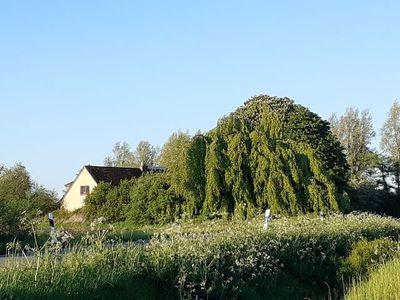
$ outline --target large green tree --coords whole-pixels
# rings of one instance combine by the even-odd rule
[[[187,136],[180,147],[175,140],[175,163],[167,165],[167,172],[172,175],[171,185],[188,200],[190,194],[198,197],[193,214],[201,213],[210,216],[217,214],[247,218],[269,207],[274,213],[293,214],[301,212],[347,209],[349,202],[345,192],[348,178],[348,166],[340,144],[330,130],[329,123],[323,120],[317,115],[287,98],[279,98],[262,95],[252,98],[236,111],[219,120],[217,127],[198,139]],[[196,149],[197,156],[190,156],[190,149]],[[188,172],[196,169],[196,176]]]
[[[174,187],[178,193],[182,193],[185,189],[185,183],[187,179],[186,175],[187,163],[187,152],[189,148],[190,144],[191,138],[188,132],[183,132],[179,131],[172,134],[165,143],[161,150],[160,157],[159,161],[162,166],[166,168],[169,176]]]
[[[205,136],[199,133],[192,137],[186,132],[179,131],[172,134],[161,149],[160,158],[160,164],[168,170],[166,174],[175,192],[181,197],[185,198],[186,202],[183,208],[184,212],[189,218],[200,213],[205,193],[205,163],[204,159],[206,154],[206,150],[207,144]]]
[[[367,171],[375,166],[377,162],[377,156],[370,147],[371,142],[375,135],[372,122],[372,117],[369,111],[367,110],[360,111],[352,107],[345,110],[344,115],[337,117],[335,114],[331,116],[329,120],[332,132],[339,140],[344,150],[350,169],[351,181],[354,186],[358,186],[367,180]]]
[[[385,154],[389,157],[390,163],[390,172],[393,176],[394,186],[393,186],[396,190],[397,195],[400,202],[400,106],[398,101],[396,100],[392,106],[389,113],[386,121],[381,129],[381,141],[380,145]]]

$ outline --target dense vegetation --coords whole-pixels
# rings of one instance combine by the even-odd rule
[[[371,147],[371,142],[376,134],[373,128],[372,117],[368,110],[360,111],[352,107],[347,109],[343,116],[338,117],[334,114],[329,119],[331,130],[341,143],[344,149],[350,169],[349,194],[352,201],[352,209],[367,211],[399,217],[400,213],[400,141],[400,107],[399,103],[395,101],[389,112],[388,116],[381,129],[380,140],[380,149],[375,149]]]
[[[382,130],[381,154],[370,147],[371,138],[375,137],[369,112],[349,108],[341,118],[334,116],[328,122],[289,99],[261,95],[252,98],[234,112],[220,119],[216,127],[209,132],[192,136],[182,132],[174,133],[160,151],[143,140],[132,153],[127,143],[117,143],[112,157],[106,158],[106,164],[114,166],[138,166],[141,162],[152,164],[156,162],[167,168],[165,173],[146,174],[138,179],[123,181],[117,186],[101,182],[86,199],[83,212],[89,220],[101,220],[132,228],[152,226],[151,232],[139,233],[145,241],[126,244],[132,238],[109,236],[104,226],[71,241],[72,235],[60,230],[58,243],[33,248],[34,256],[16,260],[0,270],[0,297],[13,299],[52,298],[108,298],[221,299],[265,299],[342,298],[347,292],[350,299],[367,299],[388,293],[380,288],[384,277],[399,277],[394,269],[398,264],[400,226],[398,220],[364,214],[334,215],[339,212],[359,210],[400,216],[400,138],[400,106],[396,101]],[[34,224],[31,220],[56,207],[54,194],[33,182],[23,166],[17,165],[11,168],[0,168],[0,252],[6,248],[5,241],[11,241]],[[274,217],[267,232],[262,230],[260,215],[268,206]],[[15,241],[7,244],[9,253],[25,252],[23,245]],[[397,282],[389,282],[393,294],[399,290]],[[314,215],[322,210],[327,217],[321,220]]]
[[[327,123],[307,109],[289,99],[261,95],[252,98],[234,112],[220,119],[217,126],[207,133],[191,136],[187,133],[179,132],[172,134],[163,147],[157,159],[154,147],[142,141],[135,152],[130,152],[128,144],[116,143],[114,165],[125,165],[129,157],[143,157],[144,161],[153,160],[166,167],[166,173],[137,183],[136,189],[143,190],[152,185],[151,180],[164,183],[153,185],[151,199],[144,193],[130,193],[137,182],[131,182],[131,187],[125,185],[127,197],[121,200],[129,202],[130,213],[120,205],[112,208],[119,213],[108,220],[129,220],[140,223],[162,223],[177,219],[222,217],[226,218],[251,219],[267,208],[271,209],[273,214],[295,215],[300,213],[341,211],[346,212],[353,210],[364,211],[395,216],[400,216],[400,156],[396,142],[400,137],[396,129],[400,126],[400,105],[395,102],[382,129],[381,152],[371,148],[370,143],[375,134],[372,124],[372,118],[368,111],[350,108],[340,117],[332,116]],[[89,209],[91,218],[100,216],[99,211],[108,216],[100,204]],[[104,201],[91,199],[89,206]],[[115,193],[104,198],[115,198]]]
[[[201,193],[196,193],[197,202],[193,205],[198,210],[208,215],[219,211],[245,218],[262,211],[268,207],[276,214],[294,214],[308,212],[331,211],[345,210],[349,205],[347,196],[344,191],[347,173],[347,165],[339,142],[334,138],[329,129],[329,124],[305,108],[286,98],[281,99],[267,96],[259,96],[251,99],[235,112],[220,120],[217,127],[204,137],[195,137],[190,146],[186,169],[190,171],[199,166],[205,165],[203,169],[199,168],[197,178],[204,178],[203,182],[196,182],[204,191],[204,198]],[[189,192],[193,184],[187,184],[182,189],[184,194]],[[185,178],[194,178],[189,174],[180,174]],[[203,138],[203,143],[199,142]]]
[[[55,193],[48,190],[34,182],[31,178],[25,167],[20,164],[17,164],[10,168],[0,166],[0,237],[3,235],[14,235],[26,229],[25,227],[24,220],[38,214],[42,214],[53,210],[57,207],[56,202],[57,199]]]
[[[177,219],[182,215],[181,208],[182,198],[177,196],[166,179],[165,174],[147,174],[135,180],[123,181],[117,186],[112,186],[108,183],[100,183],[85,200],[85,212],[89,219],[94,219],[100,217],[104,217],[109,222],[115,222],[128,220],[132,223],[139,224],[169,223]]]
[[[205,134],[198,134],[192,137],[182,133],[173,135],[161,151],[160,161],[167,169],[166,174],[150,175],[146,178],[131,182],[131,189],[124,182],[121,187],[113,188],[105,184],[100,186],[85,200],[89,217],[105,216],[111,221],[128,219],[140,223],[170,222],[177,218],[207,217],[224,216],[228,218],[251,219],[269,207],[274,214],[284,214],[293,215],[298,213],[347,211],[351,205],[346,190],[348,167],[340,144],[330,131],[329,124],[313,113],[289,99],[264,96],[257,96],[246,102],[244,106],[227,116],[219,120],[217,127]],[[120,156],[126,156],[125,151]]]
[[[36,297],[48,299],[53,298],[96,298],[111,299],[127,297],[134,299],[154,298],[173,299],[237,299],[295,299],[333,297],[343,296],[342,265],[358,267],[354,257],[361,246],[354,247],[359,242],[383,238],[388,241],[395,240],[400,232],[400,223],[393,219],[367,215],[330,216],[323,221],[316,217],[303,216],[294,218],[280,218],[272,221],[268,232],[262,230],[262,220],[254,220],[250,222],[217,220],[198,223],[173,224],[160,229],[147,244],[129,246],[105,240],[105,230],[95,230],[61,258],[61,244],[49,245],[34,257],[27,260],[10,261],[10,268],[0,268],[0,294],[6,298],[31,299]],[[358,275],[357,270],[350,274],[348,266],[344,274]],[[369,260],[371,251],[367,251],[367,256],[365,261]],[[363,249],[371,248],[367,242]]]
[[[346,297],[346,299],[351,300],[364,300],[373,299],[377,300],[396,299],[400,293],[400,258],[396,258],[396,259],[388,263],[373,271],[369,279],[362,282],[355,281],[355,287],[351,288]]]

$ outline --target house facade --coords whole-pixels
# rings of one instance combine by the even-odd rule
[[[125,168],[113,167],[93,166],[87,165],[82,168],[78,174],[75,180],[65,185],[65,193],[61,200],[61,206],[68,211],[73,211],[83,207],[86,196],[101,182],[108,182],[115,186],[119,184],[121,180],[136,178],[140,177],[143,173],[142,168]]]

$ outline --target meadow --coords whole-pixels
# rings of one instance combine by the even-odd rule
[[[263,230],[261,218],[250,221],[226,221],[222,220],[204,221],[189,221],[151,228],[149,238],[131,242],[118,238],[118,233],[111,237],[112,228],[99,222],[95,223],[90,230],[76,241],[65,232],[54,245],[47,244],[34,250],[35,255],[24,260],[9,261],[5,267],[0,268],[0,294],[3,299],[113,299],[117,298],[144,299],[302,299],[339,299],[344,297],[357,274],[343,272],[343,267],[355,244],[361,241],[372,241],[383,238],[396,244],[400,233],[400,222],[395,219],[366,214],[337,215],[320,220],[318,216],[277,217],[272,220],[267,231]],[[11,253],[24,249],[23,245],[12,243],[7,246]]]
[[[372,272],[368,280],[363,281],[359,282],[355,282],[355,284],[349,291],[347,295],[347,300],[364,300],[371,299],[380,300],[393,299],[395,300],[400,299],[400,259],[396,258]]]

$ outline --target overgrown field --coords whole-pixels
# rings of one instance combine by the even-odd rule
[[[372,299],[377,300],[396,299],[400,299],[400,259],[398,258],[381,267],[376,270],[371,274],[369,279],[361,283],[355,285],[349,292],[346,298],[348,300],[365,300]]]
[[[148,243],[123,243],[105,240],[106,233],[104,229],[92,231],[67,251],[61,249],[61,244],[45,247],[32,258],[18,261],[0,269],[0,296],[6,299],[60,298],[112,299],[116,298],[145,299],[194,299],[302,299],[306,297],[314,299],[343,297],[343,286],[347,279],[340,274],[343,263],[350,253],[354,244],[361,240],[373,240],[385,237],[396,242],[400,233],[400,222],[394,219],[363,214],[337,215],[329,217],[322,221],[315,216],[303,216],[292,218],[278,218],[271,221],[268,231],[263,231],[261,219],[248,222],[206,221],[169,225],[156,232]]]
[[[26,230],[16,235],[7,234],[0,235],[0,255],[3,255],[7,253],[7,245],[10,241],[17,240],[22,244],[33,247],[37,244],[40,248],[46,243],[49,238],[50,231],[48,218],[45,216],[29,221],[34,227],[34,231],[30,225],[31,230]],[[107,233],[106,238],[109,240],[117,240],[125,242],[150,239],[154,233],[160,231],[163,227],[160,225],[138,225],[127,222],[113,223],[113,230],[110,232],[108,224],[97,224],[97,229],[106,229]],[[79,213],[64,216],[57,210],[55,213],[57,233],[62,235],[63,229],[67,229],[68,233],[75,238],[70,243],[78,243],[85,236],[87,232],[91,231],[91,223],[93,222],[86,221],[83,215]],[[73,222],[74,216],[78,216],[78,222]]]

